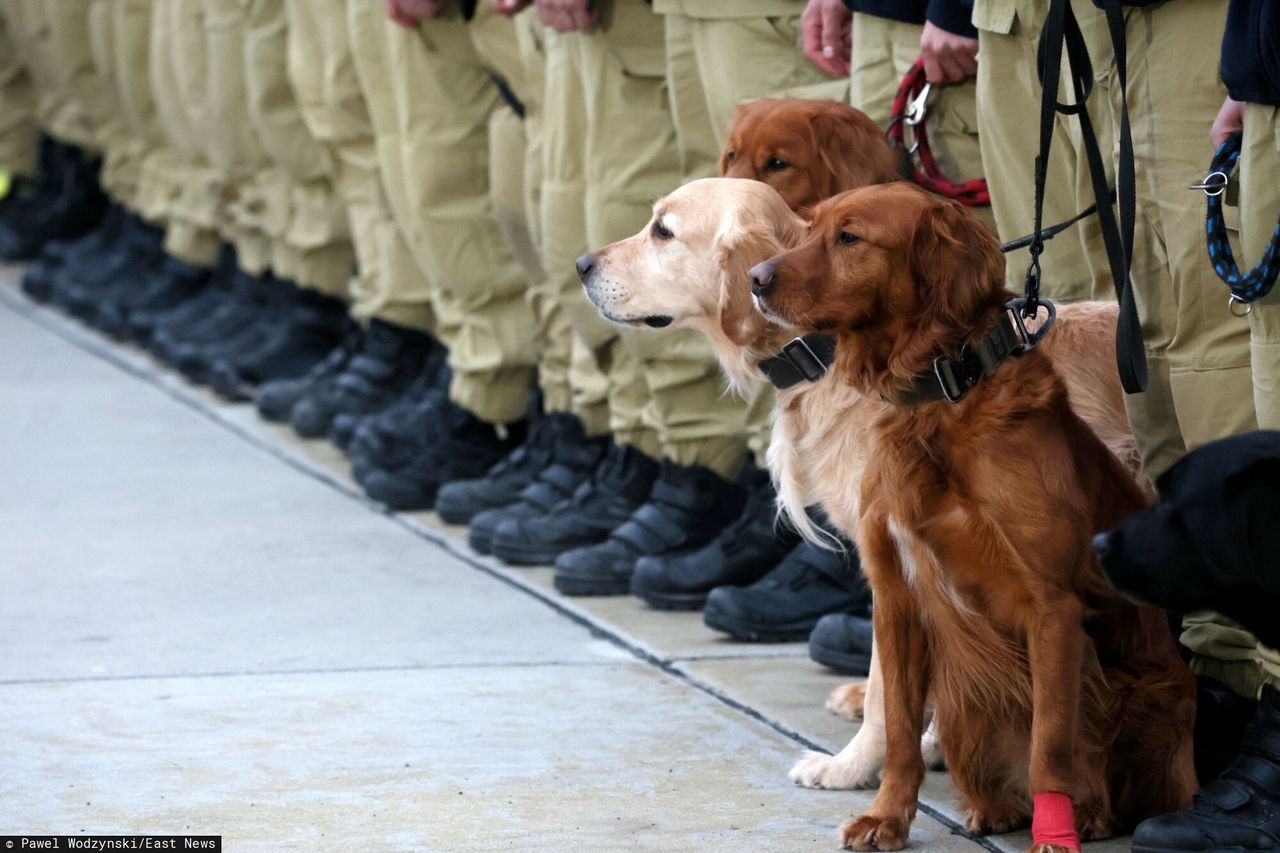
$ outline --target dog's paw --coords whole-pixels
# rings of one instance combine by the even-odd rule
[[[1097,802],[1085,802],[1075,806],[1075,817],[1077,833],[1082,841],[1098,841],[1112,837],[1114,833],[1114,820],[1108,803],[1099,801]]]
[[[1048,844],[1034,844],[1029,848],[1028,853],[1079,853],[1073,849],[1058,845]]]
[[[789,779],[799,786],[816,789],[841,790],[855,790],[875,787],[880,781],[881,761],[868,762],[860,761],[856,756],[851,759],[843,752],[836,756],[810,751],[795,764],[788,775]]]
[[[964,822],[967,830],[980,835],[1006,833],[1029,824],[1030,818],[1025,810],[1008,805],[986,804],[982,806],[972,806],[965,810]]]
[[[862,720],[866,691],[866,681],[848,683],[835,688],[828,697],[825,706],[828,711],[855,722]]]
[[[847,850],[866,851],[896,851],[906,848],[909,829],[909,824],[904,820],[878,818],[868,814],[861,817],[849,819],[841,827],[839,831],[842,847]]]

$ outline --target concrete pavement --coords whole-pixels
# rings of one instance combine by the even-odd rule
[[[389,515],[361,498],[336,451],[260,421],[248,406],[226,404],[166,373],[139,351],[117,346],[22,298],[13,268],[0,268],[0,800],[0,833],[219,833],[230,849],[833,850],[837,825],[869,804],[871,793],[802,791],[786,781],[786,771],[805,746],[839,748],[854,728],[822,711],[822,701],[840,680],[810,662],[801,645],[751,646],[727,642],[703,627],[697,615],[653,612],[632,599],[566,600],[551,590],[549,569],[513,570],[468,553],[462,531],[445,527],[431,514]],[[945,775],[931,773],[912,846],[932,850],[1025,850],[1026,834],[979,840],[962,836]]]

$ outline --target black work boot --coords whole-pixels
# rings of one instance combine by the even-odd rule
[[[375,471],[365,477],[362,484],[368,496],[395,510],[426,510],[434,505],[436,494],[442,484],[452,480],[474,478],[485,471],[523,442],[526,430],[525,420],[503,425],[488,424],[452,402],[443,401],[440,413],[442,428],[436,431],[431,442],[408,464],[393,470]]]
[[[209,383],[212,389],[225,398],[237,400],[250,399],[253,389],[265,382],[303,376],[327,356],[342,338],[348,321],[345,307],[340,301],[288,285],[283,285],[287,290],[271,321],[259,324],[257,344],[213,357],[209,372]]]
[[[541,468],[531,482],[522,489],[514,502],[503,507],[480,512],[471,519],[467,541],[479,554],[491,553],[492,538],[499,526],[507,520],[548,516],[554,508],[568,500],[584,482],[589,481],[608,451],[609,443],[607,437],[587,438],[578,418],[568,413],[557,413],[546,416],[553,419],[547,428],[554,432],[553,444],[548,464]]]
[[[872,619],[864,616],[844,613],[831,613],[821,617],[809,636],[809,650],[811,659],[841,674],[866,678],[869,674],[873,637]]]
[[[483,477],[451,482],[441,487],[436,497],[435,512],[448,524],[465,525],[482,512],[507,506],[518,501],[522,490],[530,485],[541,471],[550,465],[557,435],[563,419],[573,417],[564,413],[534,414],[525,441],[518,447],[488,470]]]
[[[95,320],[116,304],[126,304],[145,291],[149,277],[163,256],[163,232],[134,217],[125,215],[117,234],[98,256],[89,259],[77,266],[69,259],[55,276],[54,300],[75,317],[96,326]]]
[[[258,388],[254,396],[255,407],[263,418],[272,422],[284,422],[290,420],[293,408],[300,400],[336,379],[359,350],[364,331],[355,323],[348,326],[342,339],[321,362],[300,378],[267,382]]]
[[[195,370],[205,362],[204,353],[209,346],[223,344],[253,324],[267,308],[268,295],[261,279],[236,266],[230,270],[217,270],[215,276],[216,289],[208,312],[194,311],[201,299],[194,300],[193,310],[179,310],[154,331],[147,347],[153,355],[196,381]]]
[[[393,470],[409,464],[435,440],[443,427],[447,393],[451,372],[445,363],[444,349],[440,348],[428,358],[420,374],[399,398],[377,413],[366,415],[344,413],[336,416],[328,434],[332,441],[336,432],[346,429],[342,422],[349,420],[355,421],[350,427],[351,437],[346,448],[352,461],[354,479],[363,486],[366,476],[376,470]]]
[[[742,488],[703,466],[685,466],[663,459],[659,475],[645,503],[639,507],[601,543],[565,552],[556,559],[554,582],[557,590],[566,595],[617,595],[629,592],[637,560],[642,557],[696,549],[707,543],[740,514],[746,499]]]
[[[747,497],[741,516],[701,549],[639,558],[630,591],[654,608],[677,610],[696,610],[701,608],[711,590],[720,586],[741,586],[755,582],[778,564],[799,541],[799,535],[777,519],[776,494],[766,472],[749,462],[737,480],[746,489]]]
[[[106,211],[107,202],[99,183],[100,160],[73,146],[51,140],[42,141],[40,178],[29,187],[21,189],[22,197],[14,199],[7,216],[0,223],[0,261],[14,262],[35,260],[50,241],[76,239],[96,226]]]
[[[145,295],[134,304],[123,310],[127,336],[137,344],[149,348],[152,337],[157,329],[171,322],[177,322],[185,315],[210,314],[228,295],[218,285],[218,277],[229,273],[222,261],[214,269],[198,266],[167,256],[158,263],[150,276]],[[104,325],[111,325],[113,319],[104,321]]]
[[[1197,676],[1197,700],[1193,742],[1197,777],[1202,780],[1211,780],[1221,775],[1239,754],[1245,731],[1257,712],[1257,702],[1244,698],[1217,680],[1204,676]]]
[[[519,511],[505,513],[496,526],[490,539],[490,551],[496,557],[514,565],[549,565],[567,551],[603,542],[612,532],[627,521],[639,506],[645,503],[659,474],[660,466],[656,461],[627,445],[611,445],[604,457],[587,480],[579,484],[570,498],[557,503],[544,513],[522,515]]]
[[[1132,848],[1135,853],[1210,853],[1239,853],[1280,850],[1280,691],[1271,686],[1266,686],[1253,720],[1246,730],[1240,753],[1225,771],[1196,794],[1191,808],[1146,820],[1135,829]]]
[[[749,642],[793,642],[807,639],[821,617],[830,613],[869,614],[870,594],[861,575],[853,545],[845,542],[845,551],[830,551],[806,541],[801,543],[773,570],[761,580],[748,587],[719,587],[709,594],[704,609],[704,623],[711,628]]]
[[[298,434],[307,438],[326,437],[335,416],[341,413],[373,414],[384,409],[399,397],[419,376],[428,357],[440,345],[428,334],[374,319],[369,323],[362,340],[360,349],[336,378],[309,393],[297,402],[292,410],[291,421]]]
[[[190,328],[184,338],[168,344],[165,349],[168,362],[189,381],[200,384],[209,384],[214,363],[230,354],[251,351],[260,343],[267,330],[283,322],[280,312],[283,284],[266,273],[257,276],[239,270],[235,291],[238,298],[222,306],[220,313],[205,323]]]

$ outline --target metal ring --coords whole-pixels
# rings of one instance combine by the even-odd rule
[[[1229,298],[1228,308],[1233,317],[1241,318],[1248,316],[1252,311],[1253,303],[1239,298],[1233,293]],[[1243,310],[1239,310],[1236,306],[1244,306]]]
[[[1224,172],[1219,169],[1208,174],[1201,182],[1190,185],[1189,188],[1202,190],[1206,196],[1212,197],[1220,195],[1224,193],[1229,183],[1229,176]]]

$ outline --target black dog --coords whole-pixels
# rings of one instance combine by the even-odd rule
[[[1203,609],[1216,610],[1241,623],[1269,647],[1280,647],[1280,511],[1280,431],[1259,431],[1217,441],[1190,453],[1158,479],[1159,500],[1147,510],[1094,539],[1094,546],[1112,583],[1123,593],[1178,614]]]

